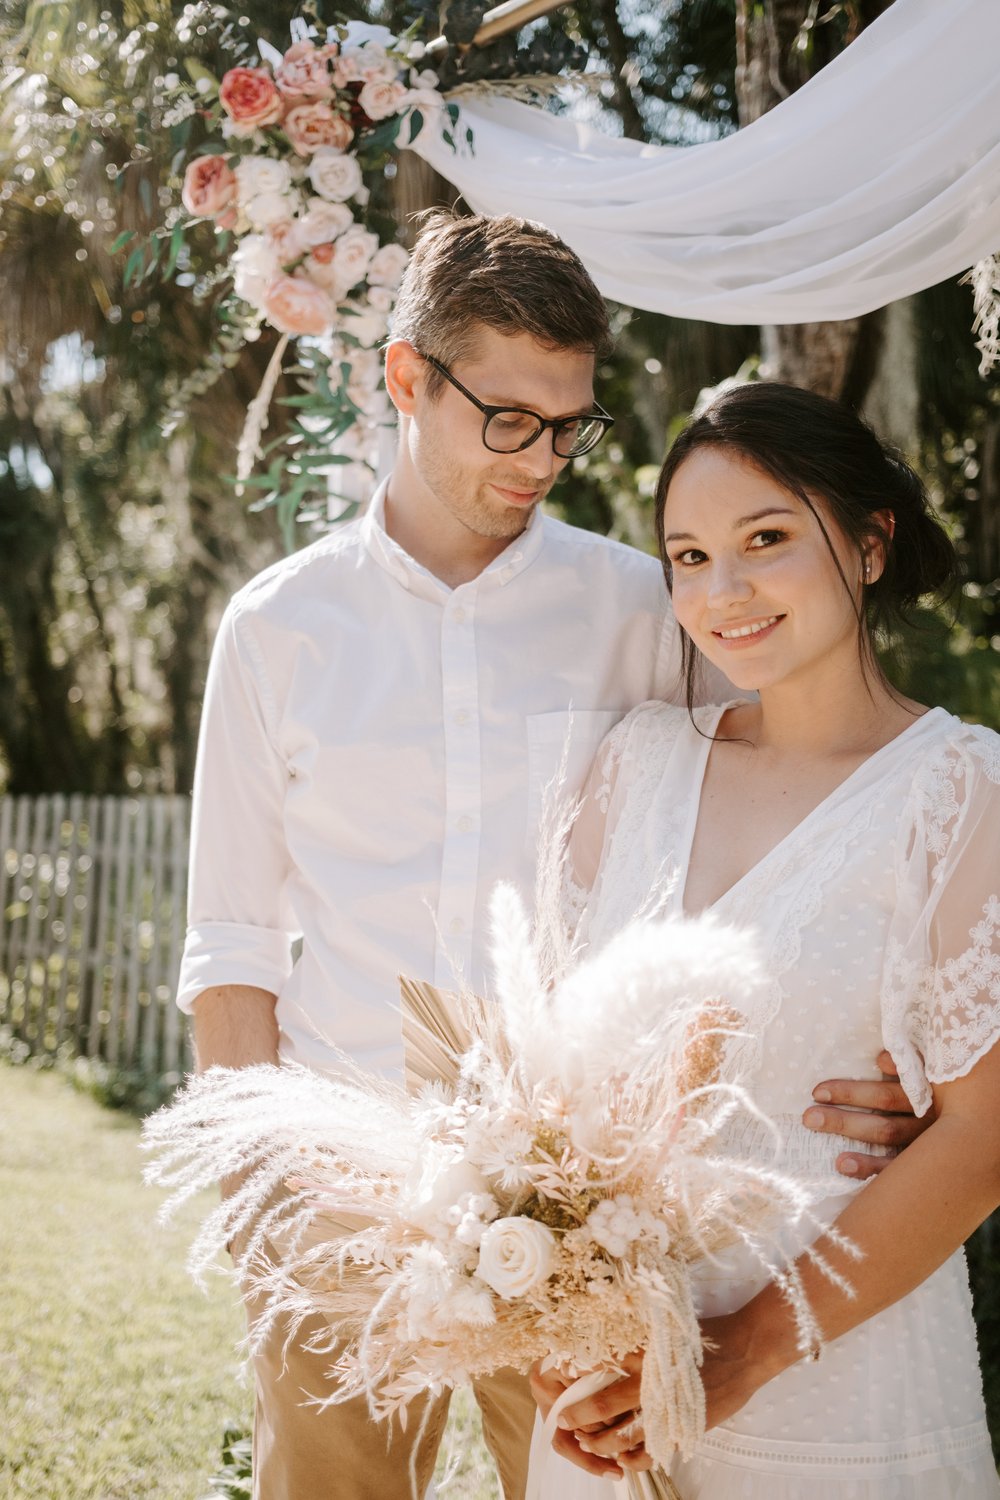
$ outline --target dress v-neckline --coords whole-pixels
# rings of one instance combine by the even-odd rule
[[[708,760],[721,719],[728,710],[747,701],[736,699],[720,705],[712,718],[699,727],[705,737],[699,747],[695,778],[695,794],[691,800],[691,813],[687,821],[683,852],[683,880],[678,883],[680,914],[686,917],[714,911],[740,889],[806,828],[811,824],[867,770],[890,750],[896,747],[929,719],[946,711],[937,706],[930,708],[864,760],[826,795],[791,829],[784,835],[732,884],[713,901],[694,914],[687,910],[686,897],[693,845],[699,819]],[[690,724],[687,732],[695,732]]]

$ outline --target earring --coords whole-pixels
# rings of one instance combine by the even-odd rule
[[[870,584],[872,580],[872,568],[870,558],[866,558],[864,566],[864,580],[866,584]]]

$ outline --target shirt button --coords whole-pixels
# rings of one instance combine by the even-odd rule
[[[465,924],[464,920],[458,917],[454,917],[449,924],[450,931],[457,934],[463,932],[465,929]]]
[[[454,722],[459,725],[465,725],[469,720],[469,712],[463,709],[459,709],[454,715]]]
[[[452,612],[452,619],[454,623],[459,624],[465,623],[466,615],[466,610],[461,606],[457,606]]]
[[[470,815],[463,815],[457,819],[457,827],[459,831],[464,833],[472,830],[475,826],[475,821]]]

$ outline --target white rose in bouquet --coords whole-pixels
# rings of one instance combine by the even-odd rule
[[[372,348],[386,335],[388,323],[386,315],[370,310],[359,312],[350,310],[341,318],[342,331],[354,339],[364,348]]]
[[[394,288],[399,285],[409,260],[408,252],[399,244],[391,243],[381,247],[374,256],[367,273],[368,285]]]
[[[531,1289],[548,1278],[554,1268],[556,1253],[556,1240],[551,1230],[541,1222],[523,1217],[509,1217],[496,1220],[485,1229],[481,1239],[477,1276],[505,1300],[525,1295]]]
[[[321,147],[314,152],[310,161],[307,174],[314,191],[319,197],[332,202],[343,202],[352,197],[357,197],[362,184],[361,168],[356,158],[344,155],[333,147]]]

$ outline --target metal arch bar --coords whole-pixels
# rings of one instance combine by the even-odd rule
[[[503,35],[516,31],[532,20],[563,7],[567,0],[506,0],[485,13],[482,23],[473,40],[472,46],[483,45]],[[446,49],[448,44],[445,38],[439,37],[428,45],[426,54],[433,55]]]

